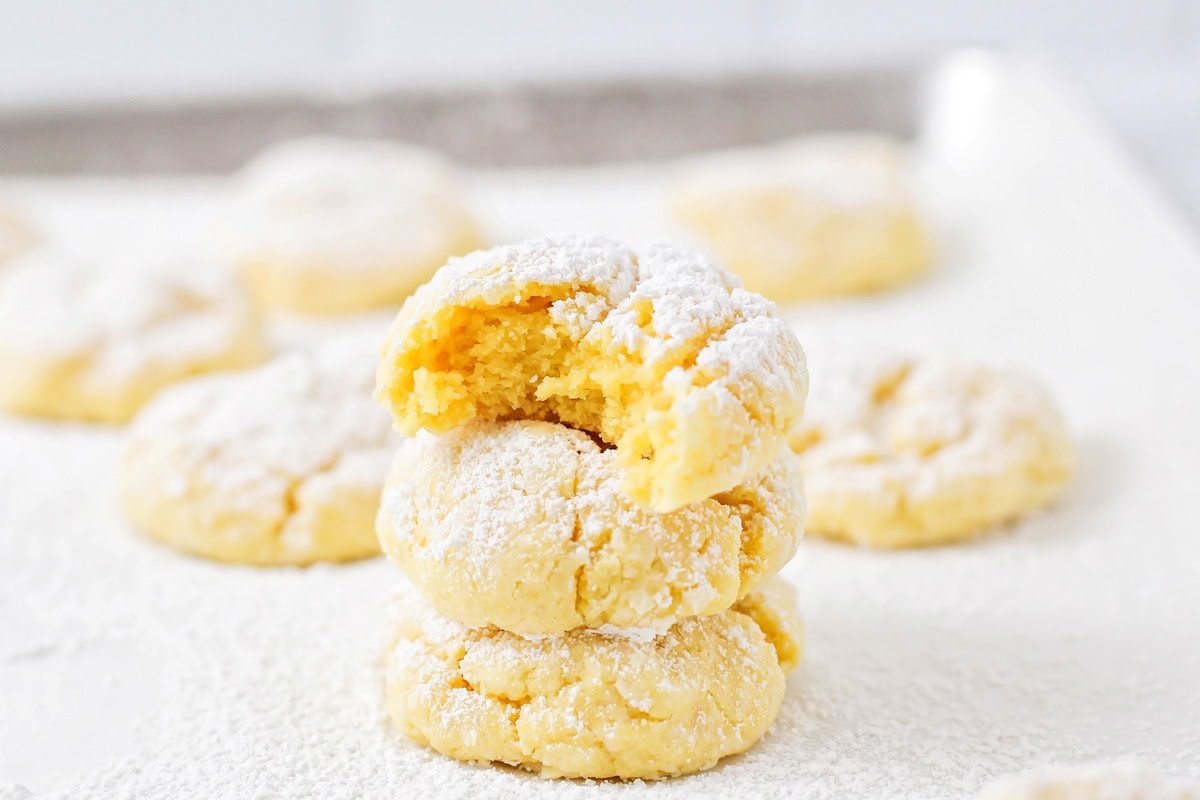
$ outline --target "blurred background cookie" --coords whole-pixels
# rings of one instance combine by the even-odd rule
[[[212,262],[182,257],[131,269],[127,264],[105,263],[110,256],[90,258],[44,249],[19,259],[0,273],[0,408],[19,414],[108,423],[125,422],[162,387],[200,373],[245,367],[262,360],[267,352],[256,315],[241,289]]]
[[[324,137],[301,139],[280,144],[259,155],[241,171],[230,215],[227,246],[235,267],[257,301],[267,307],[309,314],[344,314],[398,304],[450,257],[471,251],[482,245],[482,235],[459,195],[452,168],[433,152],[395,142]]]
[[[898,143],[880,135],[846,133],[799,138],[763,148],[726,151],[698,159],[682,166],[669,198],[670,209],[676,220],[703,241],[721,262],[742,279],[748,288],[777,301],[805,300],[881,290],[913,279],[928,269],[931,257],[929,239],[911,196],[906,155]]]

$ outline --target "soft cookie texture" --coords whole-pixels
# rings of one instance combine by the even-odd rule
[[[132,525],[150,537],[187,552],[222,561],[262,565],[302,565],[320,561],[344,561],[378,554],[374,520],[390,455],[390,426],[386,415],[372,402],[370,392],[375,342],[354,340],[334,342],[314,351],[288,354],[250,372],[204,377],[163,392],[134,422],[124,453],[120,496]]]
[[[727,490],[774,461],[785,446],[785,436],[802,412],[808,382],[804,354],[794,334],[770,302],[741,288],[737,280],[697,252],[667,244],[652,245],[639,256],[619,243],[601,238],[560,236],[478,252],[452,261],[407,301],[391,328],[378,374],[377,396],[391,408],[398,430],[411,435],[421,429],[441,433],[477,419],[542,419],[592,432],[616,449],[625,491],[640,503],[662,513]]]
[[[732,608],[713,616],[686,618],[661,635],[580,630],[556,636],[527,638],[492,627],[469,627],[436,614],[411,587],[402,587],[396,608],[387,667],[387,701],[392,720],[406,736],[457,759],[499,761],[553,777],[654,779],[703,770],[723,757],[744,751],[765,734],[782,703],[786,676],[800,659],[802,630],[790,588],[777,579]]]
[[[304,313],[346,313],[397,305],[449,258],[481,246],[480,233],[458,194],[452,169],[435,154],[415,147],[383,141],[312,138],[287,142],[263,153],[242,171],[230,220],[229,245],[234,264],[255,297],[266,306]]]
[[[792,438],[792,447],[801,457],[809,506],[808,532],[867,546],[894,548],[933,545],[968,538],[1046,505],[1059,496],[1073,471],[1074,449],[1063,422],[1047,394],[1031,380],[1013,373],[944,359],[915,359],[880,351],[835,348],[813,361],[813,393],[805,416]]]
[[[796,458],[789,452],[733,489],[662,514],[638,506],[621,491],[615,451],[603,449],[585,433],[546,421],[475,422],[441,436],[423,434],[404,443],[396,456],[380,510],[378,529],[383,548],[440,613],[471,626],[491,625],[522,634],[556,633],[581,626],[665,629],[683,617],[721,612],[780,569],[794,554],[802,531],[804,504]]]
[[[724,264],[741,277],[749,288],[781,301],[809,299],[880,290],[909,280],[926,271],[930,260],[929,244],[910,195],[903,152],[893,141],[869,134],[837,134],[798,139],[759,149],[730,151],[699,159],[684,167],[669,200],[674,218],[704,241]]]
[[[0,267],[37,246],[42,238],[38,230],[31,221],[15,209],[4,205],[0,205]]]
[[[244,367],[263,360],[267,352],[253,308],[239,289],[212,264],[165,264],[173,269],[125,269],[47,250],[19,258],[0,275],[0,408],[26,415],[110,423],[125,422],[164,386],[200,373]]]
[[[1200,800],[1200,787],[1168,778],[1147,764],[1131,760],[1103,764],[1045,767],[996,780],[979,795],[979,800]]]

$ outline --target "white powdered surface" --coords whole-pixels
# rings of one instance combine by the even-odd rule
[[[112,502],[119,432],[0,419],[0,798],[63,798],[77,800],[478,798],[684,796],[932,800],[970,797],[996,777],[1051,763],[1101,762],[1134,756],[1173,777],[1200,778],[1200,549],[1195,512],[1200,352],[1194,306],[1200,291],[1200,260],[1193,240],[1090,125],[1037,78],[966,60],[934,94],[925,195],[939,216],[942,268],[918,285],[877,298],[813,306],[792,314],[803,342],[811,333],[891,343],[909,353],[942,350],[1031,372],[1050,388],[1079,444],[1079,474],[1059,505],[1034,519],[968,545],[931,551],[876,554],[810,541],[786,573],[800,587],[809,644],[775,727],[760,745],[706,774],[652,785],[544,781],[509,770],[459,764],[396,738],[382,716],[381,660],[387,595],[399,572],[382,560],[342,567],[260,570],[204,563],[157,547],[128,531]],[[613,235],[636,246],[669,235],[656,201],[665,172],[641,169],[476,176],[470,186],[498,241],[570,229]],[[212,216],[215,186],[183,182],[167,186],[31,185],[10,187],[54,230],[93,235],[132,218],[164,236]]]

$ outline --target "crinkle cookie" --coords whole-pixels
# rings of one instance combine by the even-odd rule
[[[1063,422],[1047,394],[1031,380],[1013,373],[942,359],[912,359],[883,352],[832,352],[813,363],[813,393],[804,418],[792,438],[793,449],[800,455],[809,506],[808,531],[817,535],[868,546],[895,548],[934,545],[967,538],[1047,505],[1061,494],[1074,468],[1074,449]]]
[[[302,565],[320,561],[346,561],[378,554],[374,520],[391,453],[391,433],[388,417],[370,398],[375,341],[341,341],[316,350],[286,354],[255,370],[200,378],[162,392],[135,420],[125,449],[121,479],[121,497],[127,517],[141,532],[176,548],[215,560],[262,565]]]
[[[910,194],[904,156],[899,146],[886,138],[865,134],[838,134],[797,139],[761,149],[732,151],[701,158],[684,167],[669,200],[674,218],[704,241],[721,261],[744,280],[747,287],[776,300],[801,300],[880,290],[909,280],[928,270],[931,249]]]
[[[0,205],[0,265],[7,263],[37,246],[41,239],[41,234],[31,221],[15,209],[4,205]]]
[[[730,489],[777,458],[786,434],[801,414],[808,383],[804,354],[795,336],[770,302],[741,288],[737,280],[697,252],[671,245],[655,244],[639,256],[621,244],[602,238],[563,236],[528,241],[454,259],[406,303],[392,326],[379,370],[377,396],[389,406],[401,433],[444,432],[475,419],[542,419],[593,432],[616,449],[626,492],[639,502],[661,513]]]
[[[59,253],[41,251],[15,261],[0,277],[0,407],[19,414],[110,423],[125,422],[164,386],[203,372],[244,367],[261,361],[267,354],[257,317],[243,293],[212,264],[172,265],[172,270],[118,269]]]
[[[786,677],[800,659],[802,630],[791,588],[777,578],[733,608],[712,616],[683,619],[662,636],[642,631],[606,632],[582,629],[562,635],[528,638],[491,627],[469,627],[436,614],[410,586],[402,590],[397,605],[387,666],[387,700],[391,718],[405,735],[457,759],[498,761],[554,777],[655,779],[707,769],[726,756],[744,751],[765,734],[782,704]]]
[[[1124,760],[1111,763],[1045,767],[1032,770],[1018,775],[1001,778],[986,787],[978,800],[1200,800],[1200,787],[1168,778],[1145,763],[1132,760]]]
[[[796,457],[787,452],[733,489],[662,514],[638,506],[621,491],[615,451],[603,449],[585,433],[546,421],[475,422],[439,437],[426,434],[404,442],[396,456],[380,510],[378,529],[382,546],[439,613],[472,626],[491,625],[522,634],[556,633],[578,627],[620,626],[664,630],[683,617],[721,612],[777,571],[794,555],[802,531],[804,503]]]
[[[480,232],[458,193],[452,168],[432,152],[394,142],[312,138],[288,142],[270,149],[251,162],[241,173],[230,220],[229,245],[235,266],[257,300],[263,305],[304,313],[345,313],[398,304],[449,258],[481,247]]]

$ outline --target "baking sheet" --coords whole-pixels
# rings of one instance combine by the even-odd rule
[[[877,554],[810,541],[784,574],[799,585],[808,626],[807,651],[773,731],[755,749],[699,776],[653,784],[550,782],[505,769],[458,764],[399,740],[381,717],[379,659],[386,594],[399,572],[382,560],[344,567],[265,571],[212,565],[167,552],[130,534],[115,508],[112,485],[120,432],[0,418],[0,795],[77,798],[581,797],[638,794],[837,798],[959,798],[998,774],[1042,764],[1139,756],[1174,774],[1200,776],[1200,550],[1192,507],[1200,441],[1194,398],[1200,387],[1200,261],[1196,241],[1052,72],[1024,60],[965,53],[947,61],[929,83],[920,142],[920,194],[938,233],[942,264],[930,279],[892,293],[787,310],[815,362],[826,339],[874,340],[920,351],[946,351],[1027,369],[1051,387],[1080,445],[1079,477],[1056,509],[976,543],[930,551]],[[472,198],[498,240],[564,229],[608,233],[636,243],[674,235],[659,202],[669,166],[636,166],[471,173]],[[74,241],[129,247],[206,246],[224,186],[211,178],[143,181],[33,181],[9,186]],[[280,329],[289,341],[305,332],[294,324]]]

